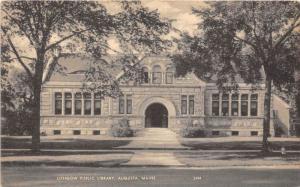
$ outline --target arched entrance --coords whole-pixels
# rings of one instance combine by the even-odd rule
[[[168,112],[167,108],[163,105],[159,103],[154,103],[150,105],[149,105],[146,110],[145,113],[145,127],[148,128],[167,128],[168,126]]]

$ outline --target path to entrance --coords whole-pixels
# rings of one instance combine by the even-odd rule
[[[144,129],[143,129],[137,133],[137,137],[133,138],[131,142],[128,144],[124,146],[118,147],[120,149],[145,149],[164,150],[178,150],[187,149],[187,148],[181,145],[177,139],[177,137],[176,133],[172,131],[167,128],[146,128]]]
[[[135,152],[130,161],[123,165],[135,166],[139,165],[148,166],[182,166],[183,164],[178,161],[175,157],[173,151],[169,150],[182,150],[186,148],[181,145],[177,139],[176,133],[166,128],[146,128],[141,130],[133,140],[127,145],[120,148],[123,149],[147,149],[149,150]],[[160,153],[154,150],[167,150]]]

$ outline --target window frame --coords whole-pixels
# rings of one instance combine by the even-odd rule
[[[183,115],[187,115],[188,111],[188,96],[186,95],[181,95],[181,114]]]
[[[231,116],[239,116],[239,94],[237,93],[233,94],[231,96]],[[236,107],[232,107],[234,106],[234,103],[236,103]]]
[[[248,105],[249,99],[249,94],[241,94],[241,116],[243,117],[248,116],[249,112],[248,110],[249,104]],[[243,96],[247,96],[247,99],[244,99]],[[246,113],[242,113],[245,112],[244,110],[244,108],[246,111]],[[245,104],[245,105],[242,104],[246,103]]]
[[[72,111],[73,103],[72,104],[73,98],[73,94],[70,92],[65,92],[64,95],[64,115],[72,115]],[[70,103],[70,106],[72,106],[67,108],[68,104],[66,103]],[[69,96],[71,97],[68,97]]]
[[[94,102],[93,100],[94,104],[94,107],[93,105],[94,109],[94,115],[101,115],[102,111],[102,107],[101,106],[102,106],[101,95],[100,93],[94,93]],[[97,104],[95,103],[99,102],[100,104],[100,106],[101,107],[97,108]],[[98,111],[99,109],[99,113]]]
[[[62,115],[63,113],[63,94],[60,92],[55,92],[54,95],[54,114],[57,115]],[[57,102],[58,100],[60,103],[59,105]],[[61,112],[57,112],[57,110],[61,110],[59,111]],[[60,95],[60,97],[56,97],[59,95]],[[56,106],[60,106],[60,109],[58,107]]]
[[[250,116],[258,116],[258,94],[251,94],[250,99]],[[253,109],[252,106],[255,106]],[[255,110],[254,112],[253,114],[253,110]],[[257,97],[252,97],[255,96]]]
[[[213,93],[212,96],[212,100],[211,104],[212,108],[212,116],[220,116],[220,94],[218,93]],[[214,103],[217,103],[217,110],[216,109],[216,107],[214,107]],[[217,113],[216,115],[214,111],[216,111],[217,111]],[[213,97],[217,95],[219,97]]]
[[[85,115],[92,115],[92,94],[88,92],[84,92],[86,93],[83,93],[84,107],[83,106],[84,114]],[[90,105],[89,112],[86,111],[88,111],[86,107],[88,102],[90,103]],[[86,96],[90,95],[89,96],[89,97]]]

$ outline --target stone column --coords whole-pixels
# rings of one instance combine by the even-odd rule
[[[62,92],[62,115],[65,115],[65,94],[66,93]]]
[[[94,116],[94,93],[91,93],[91,116]]]
[[[81,101],[81,115],[84,115],[84,94],[82,91],[81,96],[82,94]]]
[[[71,110],[72,110],[71,114],[74,115],[75,115],[75,94],[73,90],[72,93],[72,106]]]

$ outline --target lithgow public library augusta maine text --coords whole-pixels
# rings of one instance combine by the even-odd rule
[[[124,96],[117,98],[105,97],[103,100],[97,93],[84,93],[81,88],[85,70],[89,67],[90,60],[86,57],[72,56],[61,58],[58,63],[67,68],[67,73],[64,75],[57,73],[52,74],[48,82],[44,84],[42,91],[41,108],[41,132],[47,135],[101,135],[106,133],[112,124],[126,116],[130,121],[130,126],[134,129],[155,128],[169,128],[177,132],[183,126],[187,124],[188,120],[192,120],[193,125],[202,127],[206,136],[262,136],[263,119],[264,85],[262,84],[260,89],[252,90],[250,85],[245,84],[237,77],[239,84],[239,91],[226,94],[220,93],[214,81],[206,82],[198,78],[193,74],[189,74],[184,77],[175,77],[175,69],[170,58],[163,56],[156,56],[150,55],[141,62],[144,72],[144,79],[142,84],[135,84],[132,82],[120,85]],[[272,108],[271,135],[274,136],[276,128],[280,128],[282,134],[288,134],[290,126],[289,121],[289,106],[277,96],[273,94],[272,99]],[[121,70],[116,68],[113,72],[117,75],[120,74]],[[280,126],[276,125],[274,126],[275,122],[280,122]]]

